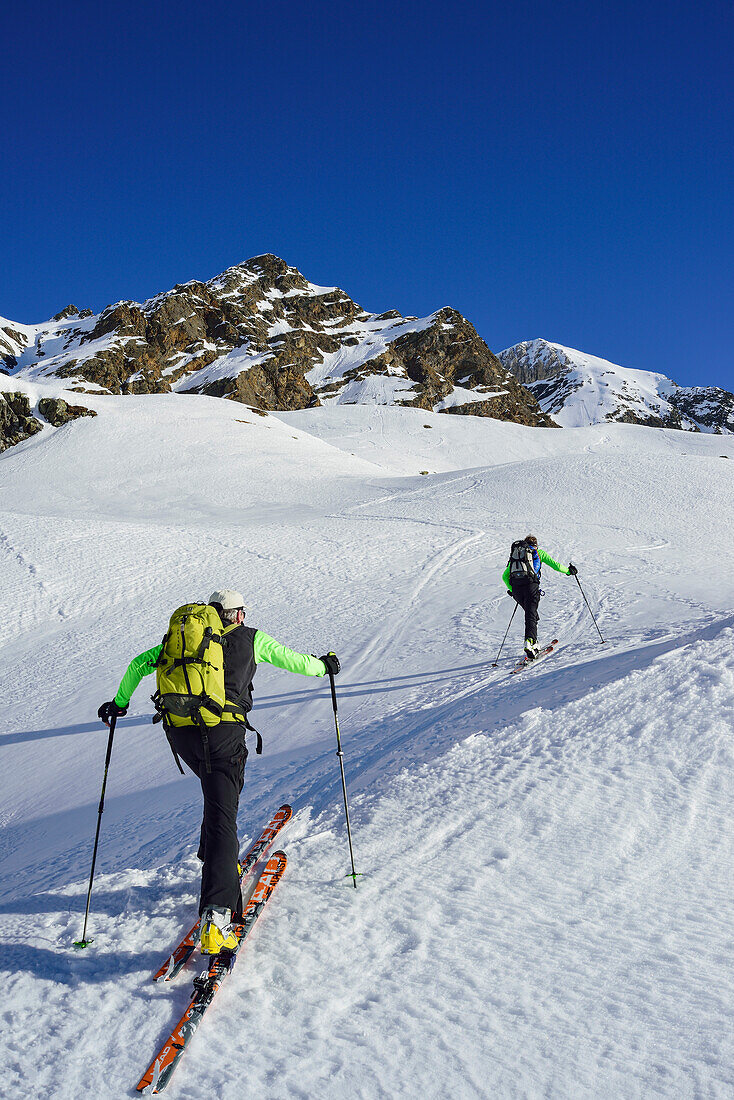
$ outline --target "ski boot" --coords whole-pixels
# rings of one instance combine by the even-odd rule
[[[539,649],[536,639],[531,638],[525,638],[524,651],[527,660],[534,660],[538,653]]]
[[[202,954],[217,954],[224,949],[233,950],[237,945],[238,940],[231,922],[231,913],[230,909],[212,906],[204,910],[201,917],[200,945]]]

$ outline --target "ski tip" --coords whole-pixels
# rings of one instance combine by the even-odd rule
[[[287,856],[284,851],[278,850],[271,855],[267,861],[263,873],[268,875],[277,874],[279,878],[283,873],[287,865]]]
[[[292,815],[292,807],[289,803],[284,803],[279,807],[278,814],[283,814],[286,820],[290,819]]]
[[[161,1075],[161,1070],[160,1059],[157,1059],[149,1068],[136,1086],[136,1091],[145,1095],[157,1094],[163,1090],[158,1088]],[[166,1086],[164,1081],[163,1087]]]
[[[176,963],[175,954],[171,954],[165,964],[153,975],[152,979],[154,982],[165,981],[171,981]]]

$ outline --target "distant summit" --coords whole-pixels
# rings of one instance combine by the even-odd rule
[[[537,399],[542,410],[563,427],[578,427],[609,421],[697,431],[734,433],[734,394],[716,387],[681,387],[662,374],[622,367],[597,357],[540,339],[518,344],[500,353],[499,360]]]
[[[467,319],[448,306],[424,318],[407,317],[394,310],[378,314],[367,313],[338,287],[317,286],[279,257],[267,253],[232,267],[208,281],[183,283],[142,303],[120,301],[95,316],[70,305],[45,324],[26,326],[0,319],[0,367],[7,373],[31,379],[63,378],[68,389],[91,392],[124,393],[193,392],[228,398],[267,410],[293,410],[326,403],[369,403],[410,406],[433,411],[482,415],[529,425],[552,426],[552,419],[539,408],[536,400],[497,359]]]

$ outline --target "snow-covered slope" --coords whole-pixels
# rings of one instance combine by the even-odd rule
[[[196,908],[200,797],[195,779],[179,777],[142,683],[115,737],[92,906],[92,947],[78,955],[70,947],[81,931],[106,741],[96,708],[113,693],[130,657],[159,640],[172,607],[227,583],[245,591],[253,624],[306,652],[338,651],[340,716],[360,886],[344,887],[348,857],[328,686],[262,666],[256,674],[254,721],[265,737],[265,754],[249,761],[239,820],[244,842],[283,799],[296,811],[282,838],[290,865],[246,951],[204,1022],[169,1089],[170,1097],[345,1097],[724,1097],[734,1089],[731,922],[734,677],[734,581],[723,571],[714,585],[702,563],[732,532],[734,439],[610,424],[565,433],[406,409],[335,406],[274,417],[205,396],[85,397],[98,416],[43,430],[0,456],[0,560],[5,612],[0,746],[5,780],[0,795],[0,958],[4,973],[0,1073],[6,1096],[127,1096],[186,1002],[192,969],[171,989],[148,979]],[[509,676],[522,636],[515,622],[498,669],[492,667],[512,610],[499,578],[512,539],[532,529],[554,557],[573,560],[607,642],[601,646],[574,580],[546,570],[540,637],[560,636],[558,652],[521,676]]]
[[[600,358],[540,339],[513,346],[500,353],[498,358],[536,397],[542,409],[563,427],[578,427],[610,421],[616,421],[712,432],[734,432],[734,394],[716,387],[680,387],[662,374],[618,366]]]
[[[4,318],[0,317],[0,361],[17,360],[33,338],[33,326],[21,325]]]

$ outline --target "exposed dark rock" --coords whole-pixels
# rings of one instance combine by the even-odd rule
[[[41,398],[38,404],[38,411],[51,425],[58,427],[80,417],[97,416],[96,412],[85,407],[69,405],[61,398]]]
[[[18,366],[18,353],[26,346],[27,340],[26,336],[10,324],[2,324],[0,328],[0,372],[6,374],[10,373]]]
[[[60,321],[68,318],[80,316],[80,312],[75,305],[70,304],[51,318],[55,321]]]
[[[533,344],[525,343],[516,346],[502,353],[501,360],[504,366],[524,385],[548,379],[553,379],[565,374],[569,367],[569,360],[556,348],[549,344],[544,347],[542,357],[528,353]]]
[[[620,407],[616,412],[608,416],[607,420],[619,423],[635,424],[649,427],[682,429],[681,415],[675,408],[665,415],[658,415],[654,409],[646,415],[634,409]]]
[[[682,387],[673,392],[670,400],[680,415],[718,433],[723,431],[734,432],[734,394],[717,387]]]
[[[141,308],[134,302],[120,302],[106,308],[102,313],[97,323],[93,329],[82,337],[81,343],[94,341],[107,334],[114,333],[119,337],[132,336],[145,337],[145,326]]]
[[[418,384],[419,392],[415,399],[401,402],[429,410],[452,393],[455,386],[487,393],[486,400],[459,403],[441,411],[487,416],[539,426],[554,426],[551,417],[541,412],[536,401],[500,362],[477,333],[474,326],[453,309],[445,308],[436,313],[432,326],[420,331],[395,339],[392,348],[396,361],[404,365],[408,377]]]
[[[28,438],[40,430],[42,425],[31,413],[30,403],[27,395],[20,392],[0,393],[0,452]]]
[[[43,425],[32,413],[28,395],[22,392],[0,393],[0,452],[39,432]],[[42,398],[38,404],[38,412],[49,423],[57,427],[77,418],[98,415],[94,411],[82,406],[70,405],[62,399],[54,398]]]

